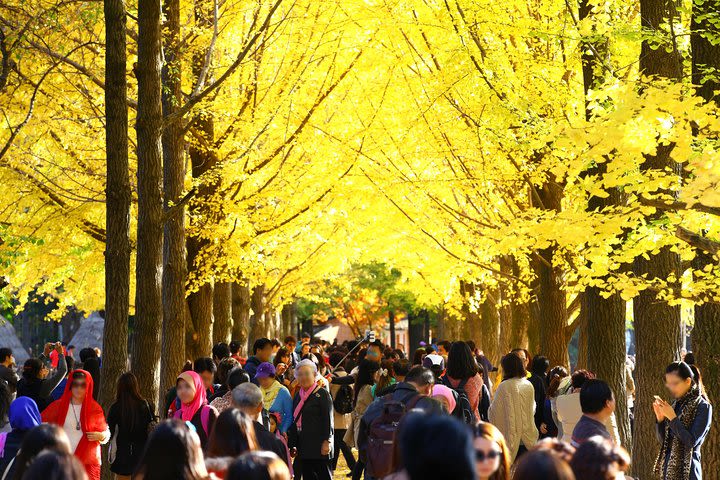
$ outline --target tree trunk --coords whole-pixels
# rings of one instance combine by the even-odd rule
[[[511,334],[513,322],[513,300],[511,292],[511,286],[506,282],[502,282],[499,286],[498,291],[502,305],[499,312],[500,320],[500,330],[499,337],[498,354],[497,358],[490,359],[493,364],[497,364],[501,356],[505,353],[511,350]],[[499,263],[501,272],[508,274],[512,274],[512,259],[508,256],[502,256]]]
[[[100,403],[106,410],[115,400],[115,386],[120,375],[127,370],[131,246],[129,237],[130,221],[131,190],[129,178],[127,89],[126,72],[126,14],[122,0],[106,0],[104,6],[106,37],[105,111],[106,115],[106,220],[105,277],[105,327],[103,333],[103,367],[104,387],[100,391]]]
[[[627,402],[625,375],[626,344],[625,340],[626,316],[626,303],[616,292],[605,299],[597,287],[588,287],[582,295],[580,327],[581,341],[581,358],[586,364],[586,368],[608,383],[616,398],[616,417],[621,440],[624,447],[630,451],[632,447],[632,439]],[[589,98],[591,90],[602,84],[604,79],[596,74],[603,71],[599,62],[603,62],[608,50],[607,40],[595,38],[592,43],[582,42],[582,65],[587,121],[592,121]],[[587,211],[593,212],[624,203],[619,189],[611,189],[606,198],[591,196],[588,200]],[[583,20],[592,15],[592,4],[587,0],[580,0],[579,19]],[[606,172],[606,163],[601,163],[588,170],[587,175],[596,175],[601,178]]]
[[[637,362],[636,366],[637,384],[633,454],[633,472],[640,478],[651,478],[658,447],[658,443],[652,432],[655,425],[655,417],[651,407],[653,396],[665,391],[662,373],[666,365],[678,359],[681,342],[680,319],[680,308],[669,305],[650,290],[643,290],[633,301],[637,351]],[[643,41],[640,59],[640,70],[643,74],[675,79],[680,79],[682,72],[680,55],[672,46],[676,42],[667,35],[667,25],[675,23],[677,14],[674,2],[667,0],[640,0],[641,25],[644,29],[653,31],[656,38],[666,32],[667,48],[665,44],[659,48],[650,41]],[[646,259],[640,256],[634,261],[634,274],[639,277],[645,275],[648,280],[667,279],[671,274],[680,279],[682,274],[679,256],[664,247],[659,253]],[[669,157],[674,145],[658,145],[655,156],[647,155],[641,169],[670,170],[680,176],[680,167]],[[648,222],[656,220],[657,215]]]
[[[537,302],[536,308],[538,309],[539,345],[539,351],[532,350],[533,355],[539,353],[545,355],[549,360],[551,365],[561,365],[569,368],[568,345],[566,336],[567,316],[566,294],[562,287],[562,273],[558,267],[552,266],[552,262],[556,247],[552,246],[538,252],[539,259],[533,262],[534,268],[538,277]]]
[[[162,138],[161,69],[161,9],[159,0],[138,0],[138,55],[136,69],[138,88],[138,103],[136,127],[137,135],[137,166],[138,214],[136,270],[136,303],[135,330],[132,369],[138,379],[143,396],[157,406],[159,395],[160,353],[160,337],[163,311],[161,290],[163,235],[162,168]]]
[[[259,285],[252,288],[251,304],[252,312],[250,320],[250,325],[248,341],[248,351],[251,356],[252,352],[252,344],[258,339],[266,336],[264,321],[265,303],[265,285]]]
[[[281,314],[282,320],[282,333],[281,335],[283,338],[289,335],[294,335],[296,320],[296,305],[294,301],[293,303],[285,304],[282,308]]]
[[[246,284],[242,284],[238,282],[234,282],[232,286],[232,312],[233,322],[232,339],[240,342],[241,349],[245,354],[248,340],[248,331],[251,305],[250,304],[250,293],[249,288]]]
[[[708,102],[720,103],[716,93],[720,88],[720,81],[717,76],[720,71],[720,44],[712,41],[720,36],[720,25],[711,21],[712,15],[720,11],[720,0],[706,0],[702,2],[694,2],[693,7],[691,28],[692,70],[692,83],[698,87],[698,94]],[[720,303],[711,300],[695,307],[695,323],[692,332],[692,344],[697,364],[703,377],[707,396],[713,405],[717,406],[720,401]],[[720,480],[720,428],[711,428],[702,447],[703,478],[710,480]],[[693,269],[698,270],[717,263],[717,258],[703,251],[696,251],[696,257],[693,263]],[[714,73],[713,77],[703,78],[708,73]],[[712,72],[703,72],[703,69],[712,69]]]
[[[214,314],[213,335],[213,344],[221,342],[229,343],[231,339],[232,327],[232,284],[228,282],[219,282],[214,285],[214,295],[213,310]]]
[[[395,313],[392,309],[388,313],[389,330],[390,336],[390,345],[392,349],[396,349],[395,317]]]
[[[213,307],[213,285],[206,283],[200,287],[197,291],[188,296],[188,304],[193,327],[186,349],[191,359],[209,356],[212,349],[213,327],[214,322]],[[190,252],[197,253],[195,249],[197,245],[193,239],[188,238],[188,257],[190,258]]]
[[[485,356],[492,361],[497,361],[500,354],[499,346],[500,324],[500,313],[496,304],[498,296],[498,289],[486,289],[485,299],[481,305],[479,315],[481,324],[480,329],[483,340],[483,351]]]
[[[162,355],[160,390],[162,395],[175,384],[177,375],[181,372],[185,359],[185,333],[188,307],[185,296],[185,285],[187,273],[185,242],[185,208],[181,206],[174,206],[180,210],[167,219],[164,226],[163,277],[162,293],[163,299]],[[164,117],[175,112],[183,97],[181,87],[181,62],[175,49],[179,38],[180,28],[180,0],[166,0],[163,4],[165,22],[165,64],[162,71],[163,89],[162,100]],[[172,204],[179,205],[183,191],[186,172],[184,154],[184,139],[181,122],[172,122],[165,127],[162,138],[163,152],[163,181],[166,213]]]

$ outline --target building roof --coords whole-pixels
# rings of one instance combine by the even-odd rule
[[[80,326],[68,344],[76,347],[75,351],[78,352],[84,348],[103,348],[103,343],[104,319],[97,312],[93,312],[89,317],[81,321]]]
[[[7,321],[2,321],[0,324],[0,347],[4,347],[12,349],[14,356],[16,360],[16,364],[21,366],[26,360],[30,358],[30,355],[28,351],[22,344],[15,332],[13,325]]]

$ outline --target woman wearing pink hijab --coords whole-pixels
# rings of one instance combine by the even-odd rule
[[[456,394],[453,390],[446,386],[441,384],[437,384],[433,386],[432,395],[433,398],[441,403],[449,414],[452,414],[456,407],[457,403],[455,396]]]
[[[206,392],[203,381],[199,374],[193,371],[188,371],[180,374],[177,378],[176,386],[177,394],[181,404],[180,409],[175,412],[174,417],[180,419],[193,426],[201,441],[201,447],[205,450],[211,430],[218,416],[217,410],[208,404],[207,399]]]

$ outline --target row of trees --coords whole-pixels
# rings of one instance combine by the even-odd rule
[[[720,297],[718,164],[717,70],[720,65],[717,0],[697,0],[680,11],[668,0],[494,2],[489,0],[413,1],[400,5],[359,1],[281,1],[139,0],[136,6],[119,2],[9,2],[0,5],[0,103],[7,127],[0,138],[0,177],[7,193],[0,202],[0,259],[20,309],[32,291],[58,297],[58,317],[66,306],[106,310],[105,374],[110,385],[131,359],[146,396],[153,398],[172,383],[185,358],[208,352],[213,341],[254,338],[291,329],[293,301],[350,278],[355,290],[337,292],[334,313],[354,320],[359,292],[374,291],[386,302],[375,315],[405,310],[424,319],[428,309],[439,311],[438,338],[473,338],[492,359],[516,345],[547,355],[554,364],[568,364],[568,340],[579,329],[581,363],[611,382],[616,393],[624,391],[626,303],[631,300],[637,343],[638,407],[663,390],[659,368],[680,354],[681,305],[694,309],[693,349],[708,378],[710,400],[720,399],[718,326]],[[634,440],[626,422],[620,426],[625,445],[633,445],[636,474],[648,476],[654,457],[651,410],[638,408]],[[712,432],[705,458],[709,465],[720,465],[720,432]],[[128,315],[135,314],[134,352],[128,352]],[[388,263],[368,276],[353,265],[378,265]],[[618,410],[624,412],[624,396],[618,393]],[[389,290],[369,281],[388,280]]]

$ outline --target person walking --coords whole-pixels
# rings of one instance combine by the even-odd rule
[[[41,417],[36,402],[28,397],[19,397],[10,405],[9,412],[9,420],[12,430],[8,433],[4,433],[0,434],[2,447],[0,449],[0,478],[12,479],[15,471],[15,458],[28,431],[42,423]]]
[[[181,404],[180,409],[175,412],[174,417],[193,424],[200,439],[202,448],[205,449],[207,446],[208,439],[218,415],[218,411],[207,403],[207,392],[204,385],[203,380],[199,374],[193,371],[188,371],[180,374],[177,378],[176,386],[177,394]]]
[[[334,436],[333,415],[333,404],[328,390],[318,385],[316,378],[317,372],[317,366],[310,360],[301,360],[295,370],[295,376],[300,386],[294,400],[294,420],[289,434],[291,447],[297,448],[297,456],[300,461],[302,476],[304,480],[330,480],[332,476],[330,470],[330,461],[333,457]]]
[[[263,394],[263,404],[265,409],[271,413],[279,413],[281,416],[280,433],[286,433],[293,421],[293,400],[288,389],[284,386],[275,378],[276,372],[274,365],[266,361],[258,366],[255,379],[258,383]]]
[[[42,422],[55,424],[62,427],[70,440],[71,450],[83,464],[90,480],[100,480],[101,460],[100,445],[108,442],[110,438],[110,432],[102,408],[93,398],[93,379],[89,372],[82,370],[74,370],[71,374],[62,397],[48,406],[42,413]]]
[[[695,366],[680,362],[673,362],[666,368],[665,375],[666,385],[674,400],[671,404],[656,396],[653,408],[657,421],[656,429],[661,445],[654,467],[655,476],[664,480],[701,480],[703,476],[701,462],[701,447],[711,427],[712,417],[712,406],[704,394],[700,372]]]
[[[335,442],[334,449],[335,453],[331,465],[331,470],[335,472],[341,451],[345,458],[347,465],[351,472],[354,470],[356,461],[351,448],[345,441],[345,436],[352,422],[352,413],[340,412],[337,409],[339,404],[341,409],[345,404],[352,406],[353,392],[352,387],[348,385],[339,385],[331,382],[330,387],[330,391],[333,401],[334,429],[334,438]],[[336,351],[330,355],[329,364],[334,367],[333,374],[334,378],[342,378],[348,375],[343,366],[339,364],[344,356],[342,352]],[[348,402],[339,402],[339,395],[343,396]]]
[[[489,392],[483,381],[483,377],[478,372],[478,366],[474,356],[468,344],[464,342],[459,341],[452,344],[449,351],[446,374],[442,382],[447,386],[455,390],[460,394],[464,391],[470,404],[475,423],[481,421],[481,416],[478,408],[482,398],[489,402]]]
[[[503,378],[496,391],[489,409],[489,421],[498,428],[505,437],[512,460],[536,443],[538,439],[538,432],[534,420],[535,402],[533,385],[526,378],[527,374],[522,359],[517,355],[511,353],[502,357],[501,364],[503,372]]]
[[[115,473],[118,480],[129,480],[139,461],[148,437],[148,427],[154,420],[154,415],[148,402],[141,396],[137,379],[133,373],[127,372],[119,377],[117,385],[116,400],[110,407],[107,420],[111,435],[115,440],[115,447],[114,458],[111,464],[110,471]]]

